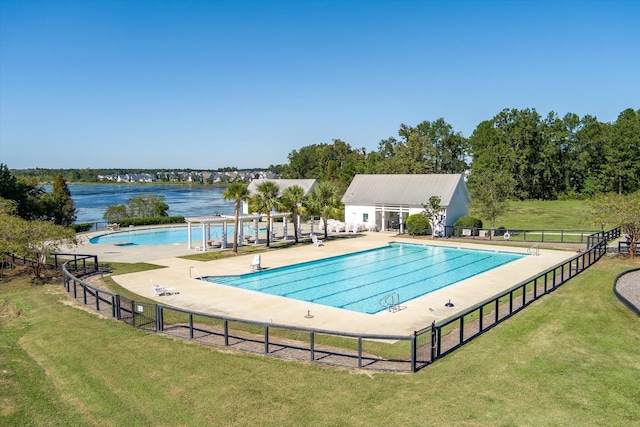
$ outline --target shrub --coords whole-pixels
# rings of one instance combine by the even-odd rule
[[[422,214],[412,214],[407,218],[406,223],[406,228],[408,233],[412,235],[427,235],[430,227],[429,222],[426,216]]]
[[[471,216],[463,216],[458,219],[454,224],[454,235],[457,237],[463,237],[463,229],[473,229],[472,233],[475,237],[479,234],[477,229],[482,228],[483,225],[481,220],[475,217]]]
[[[483,226],[482,221],[479,219],[475,217],[471,216],[463,216],[458,219],[454,224],[455,229],[456,228],[482,228]]]
[[[77,234],[78,233],[86,232],[92,229],[94,225],[94,223],[81,223],[77,224],[72,224],[71,226]]]

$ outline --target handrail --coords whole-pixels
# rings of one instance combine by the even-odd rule
[[[192,270],[196,270],[195,271],[197,275],[196,278],[201,279],[202,279],[202,275],[199,272],[195,266],[190,266],[189,269],[189,277],[192,278]]]
[[[380,299],[379,304],[384,307],[390,312],[395,312],[400,311],[400,295],[396,292],[391,292]],[[397,297],[397,302],[396,300]]]

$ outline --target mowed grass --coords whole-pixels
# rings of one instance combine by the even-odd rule
[[[573,200],[555,201],[515,201],[509,202],[509,212],[495,220],[495,228],[501,227],[519,230],[523,229],[536,230],[599,230],[602,225],[593,223],[589,218],[590,209],[587,201]],[[489,227],[489,221],[481,217],[484,227]]]
[[[101,318],[70,301],[57,281],[47,285],[32,285],[28,278],[0,279],[0,425],[90,425],[113,426],[181,425],[294,426],[307,424],[339,426],[402,425],[637,425],[640,421],[640,356],[640,320],[615,299],[610,286],[618,272],[640,265],[636,260],[605,259],[519,314],[416,374],[376,373],[333,368],[207,347],[131,328],[123,323]]]
[[[595,266],[509,320],[416,374],[399,374],[352,371],[207,347],[134,329],[122,323],[97,317],[69,300],[56,279],[49,285],[32,285],[28,278],[0,279],[0,425],[283,425],[460,425],[632,425],[640,423],[640,359],[636,355],[640,342],[640,320],[615,299],[611,290],[612,281],[619,272],[640,265],[635,260],[603,259]],[[572,202],[514,202],[508,218],[495,224],[515,229],[567,229],[600,228],[586,225],[586,203]],[[152,265],[113,265],[119,273],[154,268]]]

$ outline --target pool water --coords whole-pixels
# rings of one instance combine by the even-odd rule
[[[209,276],[202,279],[211,282],[256,291],[368,314],[374,314],[387,308],[381,304],[381,299],[393,292],[398,293],[402,303],[519,259],[527,255],[494,251],[451,248],[425,245],[393,243],[386,247],[310,262],[235,276]]]
[[[89,243],[96,244],[108,243],[120,246],[149,245],[155,246],[160,245],[180,244],[188,242],[188,227],[184,226],[179,227],[161,228],[155,228],[140,230],[135,230],[119,231],[91,238]],[[207,240],[221,239],[222,235],[222,225],[210,226],[210,233],[207,237]],[[194,226],[192,229],[192,241],[196,243],[202,241],[202,230],[201,226]],[[247,226],[242,229],[245,236],[253,236],[256,229],[252,226]],[[234,225],[227,225],[227,231],[228,239],[233,240]],[[260,231],[266,230],[261,228]]]

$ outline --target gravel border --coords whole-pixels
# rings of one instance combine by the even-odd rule
[[[640,317],[640,268],[635,269],[624,272],[617,276],[614,281],[613,288],[614,294],[626,305]]]

